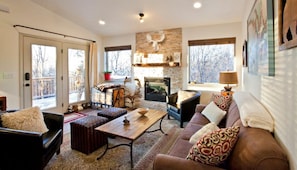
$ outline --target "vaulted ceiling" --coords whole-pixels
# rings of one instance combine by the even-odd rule
[[[198,9],[193,8],[193,4],[194,0],[30,0],[49,10],[73,22],[78,24],[99,35],[104,36],[111,36],[150,31],[155,31],[163,29],[191,27],[206,25],[221,24],[225,23],[240,22],[242,18],[246,0],[198,0],[202,3],[202,7]],[[144,23],[139,23],[139,14],[140,12],[144,13]],[[98,22],[100,20],[104,20],[106,24],[101,26]]]

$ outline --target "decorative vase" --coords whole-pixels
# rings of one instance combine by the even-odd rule
[[[169,66],[172,66],[170,67],[175,66],[175,63],[173,62],[169,62]]]

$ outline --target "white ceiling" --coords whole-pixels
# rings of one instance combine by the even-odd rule
[[[202,8],[198,9],[193,9],[193,4],[194,0],[30,0],[56,13],[57,14],[82,26],[93,32],[102,36],[111,36],[134,33],[140,32],[155,31],[164,29],[192,27],[198,26],[236,22],[240,22],[242,18],[246,1],[247,0],[200,0],[202,3]],[[144,12],[144,23],[139,23],[139,13]],[[107,23],[103,26],[98,23],[100,19],[104,20]]]

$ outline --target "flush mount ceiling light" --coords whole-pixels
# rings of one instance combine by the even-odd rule
[[[97,22],[101,25],[105,25],[105,21],[101,20],[100,20]]]
[[[202,4],[200,1],[196,1],[195,3],[194,1],[193,7],[197,9],[200,8],[201,8]]]
[[[140,23],[143,23],[144,21],[143,16],[144,18],[144,14],[143,13],[139,13],[139,15],[140,19],[139,17]]]

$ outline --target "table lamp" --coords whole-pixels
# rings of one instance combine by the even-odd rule
[[[224,87],[225,91],[231,91],[232,87],[229,86],[229,84],[238,84],[237,73],[238,72],[228,71],[222,71],[221,73],[220,71],[219,83],[222,84],[226,84],[228,85]]]

